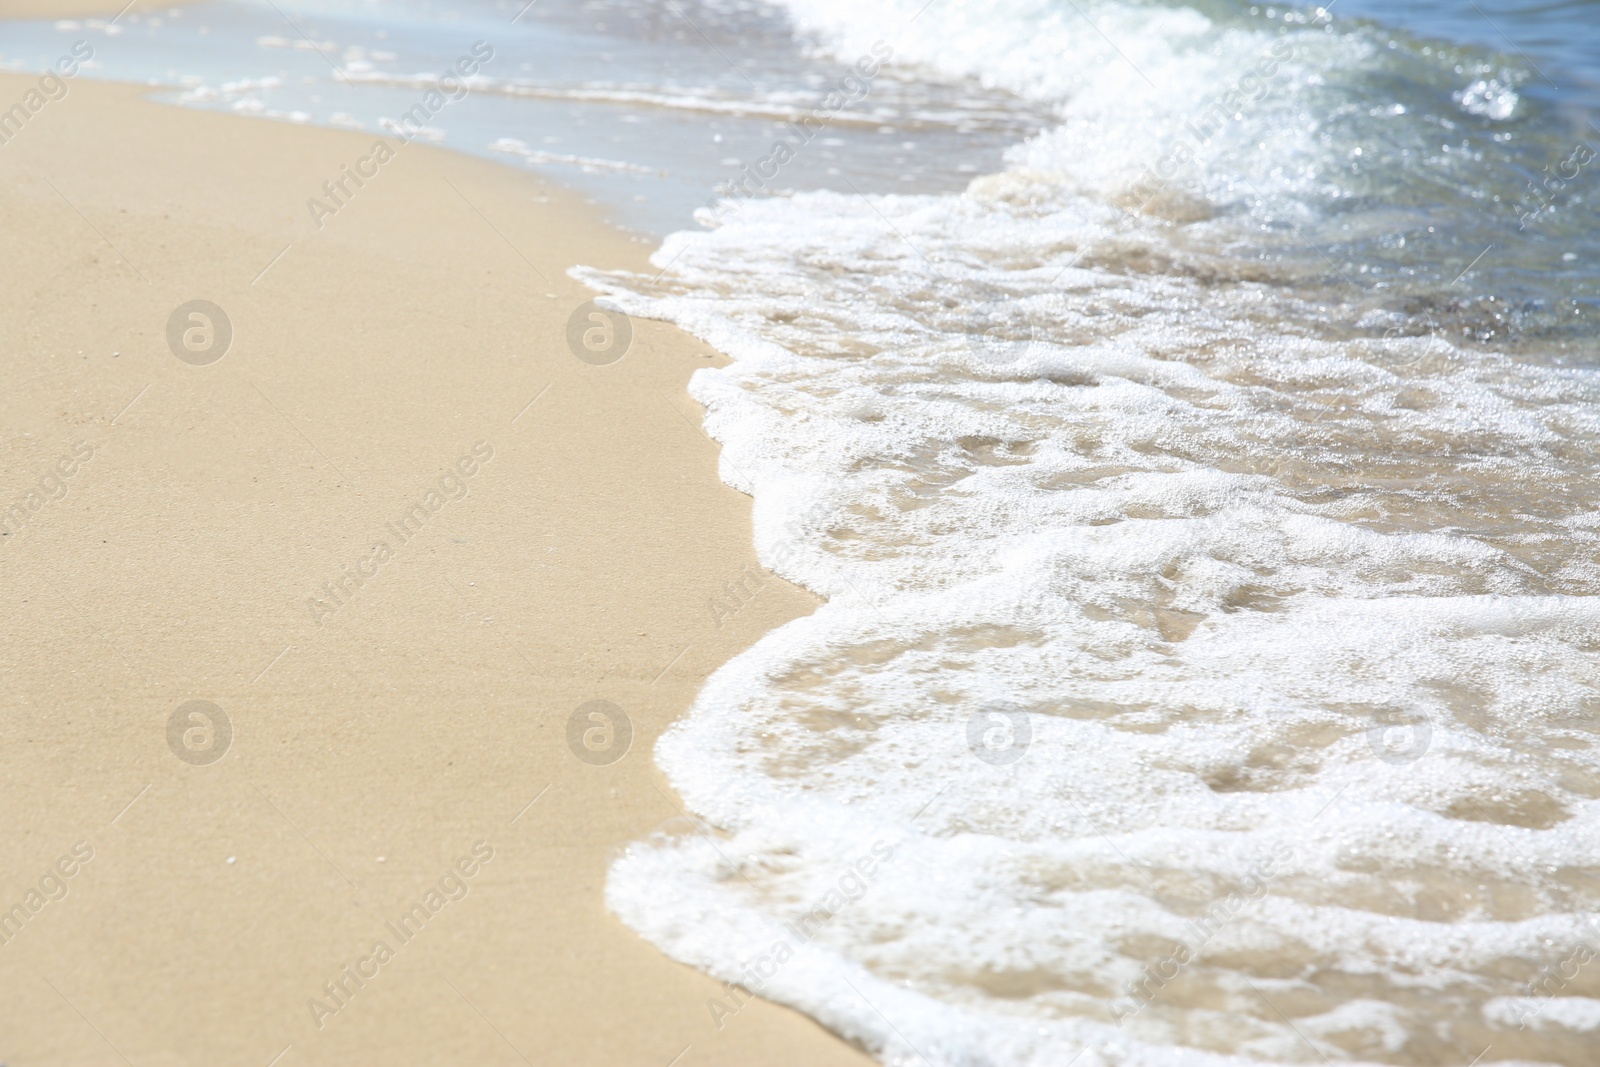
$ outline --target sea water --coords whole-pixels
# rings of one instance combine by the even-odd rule
[[[32,23],[7,37],[6,59],[42,67],[76,34],[105,34],[92,74],[152,81],[171,102],[383,132],[472,40],[493,40],[498,58],[431,126],[433,140],[545,171],[587,190],[615,219],[666,237],[649,276],[579,271],[618,308],[679,323],[733,359],[692,379],[728,483],[752,495],[760,559],[826,601],[722,667],[654,753],[691,813],[619,856],[606,889],[609,906],[645,938],[724,983],[705,1005],[708,1026],[733,1027],[752,993],[796,1007],[888,1063],[945,1065],[1592,1064],[1600,1061],[1600,342],[1600,158],[1600,7],[1346,0],[1321,7],[1096,0],[797,0],[780,7],[727,0],[671,5],[542,1],[538,4],[210,4],[108,25]]]
[[[0,23],[0,69],[45,71],[79,39],[95,50],[82,75],[149,84],[156,100],[252,117],[365,131],[394,145],[403,137],[538,170],[592,197],[609,220],[654,239],[694,224],[693,212],[734,188],[957,191],[979,174],[1000,168],[1005,149],[1053,121],[1050,104],[1025,102],[1006,91],[901,74],[891,65],[862,92],[845,89],[823,127],[811,119],[809,150],[784,168],[780,182],[767,184],[750,171],[795,122],[804,122],[852,73],[849,64],[796,40],[789,18],[774,5],[626,0],[320,0],[314,3],[220,0],[169,8],[143,0],[120,17]],[[444,89],[444,105],[417,112],[459,60],[490,55]],[[314,198],[328,204],[326,192],[310,187],[285,207],[310,225]]]
[[[694,817],[634,846],[611,870],[609,905],[654,944],[726,982],[706,1013],[728,1027],[750,992],[793,1005],[892,1064],[1144,1066],[1343,1062],[1426,1065],[1600,1063],[1600,525],[1596,130],[1580,68],[1340,14],[1336,8],[1027,0],[794,0],[795,23],[836,57],[867,57],[880,40],[926,76],[1005,90],[1056,110],[1053,124],[1011,148],[1002,167],[944,195],[869,195],[847,188],[730,202],[662,245],[653,277],[582,272],[628,313],[672,319],[735,359],[692,380],[728,483],[752,495],[760,558],[827,601],[722,667],[656,754]],[[1592,47],[1594,7],[1570,15]]]

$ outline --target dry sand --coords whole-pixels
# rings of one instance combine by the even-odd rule
[[[159,13],[175,7],[186,6],[196,0],[138,0],[114,2],[110,0],[0,0],[0,19],[38,19],[53,18],[114,17],[125,11],[135,11],[147,14]]]
[[[0,912],[21,904],[29,918],[0,950],[0,1061],[16,1067],[51,1065],[547,1064],[863,1064],[866,1058],[792,1011],[757,1002],[716,1028],[705,1004],[718,985],[656,953],[604,910],[602,884],[614,851],[674,816],[676,800],[650,759],[654,738],[685,709],[708,673],[771,627],[811,609],[811,597],[776,580],[720,627],[708,604],[754,563],[746,498],[721,485],[685,379],[715,354],[663,323],[638,322],[631,352],[609,367],[580,363],[563,341],[568,315],[590,295],[564,273],[571,263],[642,268],[648,246],[602,225],[584,201],[521,172],[409,144],[318,231],[305,206],[323,182],[368,153],[374,137],[160,107],[131,88],[78,81],[0,150],[0,307],[8,327],[0,336],[0,510],[21,502],[28,522],[0,543],[0,594],[6,603],[0,668]],[[636,733],[629,753],[609,767],[583,764],[567,748],[568,716],[594,698],[625,708]],[[174,308],[199,297],[224,308],[234,334],[225,357],[201,367],[177,359],[165,335]],[[191,699],[216,702],[234,733],[219,762],[191,766],[169,748],[169,717]],[[389,928],[481,841],[494,856],[403,945]],[[404,544],[388,528],[480,441],[494,452]],[[380,941],[394,956],[319,1024],[307,1002]],[[306,602],[366,558],[369,575],[347,603],[316,618]],[[94,857],[58,881],[46,874],[81,841]],[[34,78],[0,76],[0,108],[23,97]],[[389,541],[393,559],[370,562],[375,541]]]

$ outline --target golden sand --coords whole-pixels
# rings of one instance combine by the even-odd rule
[[[677,801],[651,762],[651,746],[712,670],[773,626],[811,609],[812,598],[780,581],[763,581],[749,606],[720,622],[710,602],[754,566],[748,499],[721,485],[685,379],[716,355],[668,325],[638,321],[628,355],[605,367],[577,360],[564,341],[569,314],[592,295],[565,275],[570,264],[642,268],[648,247],[602,224],[584,201],[520,171],[407,144],[317,229],[306,202],[373,147],[374,137],[156,106],[134,88],[76,80],[0,149],[4,389],[0,389],[0,502],[17,528],[0,540],[5,655],[0,662],[1,909],[24,909],[0,945],[0,1061],[18,1067],[52,1064],[661,1064],[862,1064],[866,1059],[796,1013],[758,1002],[716,1028],[705,1005],[717,983],[660,955],[607,913],[601,895],[610,857],[676,814]],[[568,747],[568,718],[592,699],[623,708],[635,732],[627,755],[607,766],[581,762]],[[179,359],[167,335],[175,308],[198,299],[222,309],[232,333],[225,355],[208,362],[221,323],[180,317],[203,358]],[[37,78],[0,76],[0,101],[20,100]],[[221,708],[231,740],[220,720],[173,715],[190,700]]]

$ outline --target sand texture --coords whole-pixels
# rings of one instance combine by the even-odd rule
[[[623,359],[602,367],[575,359],[564,339],[569,315],[592,295],[565,274],[572,264],[644,268],[647,245],[601,224],[590,205],[529,175],[418,144],[406,145],[317,229],[305,202],[373,150],[374,136],[160,107],[126,87],[75,81],[1,148],[0,370],[0,595],[5,603],[0,661],[0,910],[23,909],[0,945],[0,1063],[49,1065],[562,1064],[860,1064],[868,1061],[798,1014],[757,1002],[716,1028],[705,1006],[718,985],[660,955],[606,912],[601,896],[609,858],[678,813],[650,748],[712,670],[769,629],[812,608],[808,594],[771,579],[732,615],[710,607],[756,568],[746,498],[722,485],[685,380],[716,355],[670,326],[640,321]],[[634,733],[628,753],[606,766],[581,762],[569,747],[568,718],[592,699],[624,709]],[[180,319],[179,358],[168,336],[174,310],[196,299],[219,307],[232,331],[225,355],[213,360],[219,323]],[[5,75],[0,102],[20,100],[37,79]],[[221,720],[173,715],[190,700],[213,703]],[[402,940],[394,924],[419,905],[425,918]]]

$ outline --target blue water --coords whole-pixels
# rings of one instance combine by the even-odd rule
[[[1,23],[0,62],[16,69],[44,70],[76,39],[85,38],[98,50],[88,76],[145,83],[164,89],[156,99],[273,118],[374,130],[418,102],[422,88],[360,80],[351,65],[400,80],[445,70],[480,39],[495,50],[480,72],[495,84],[447,107],[431,123],[447,147],[520,165],[528,158],[488,149],[508,137],[539,154],[530,165],[596,198],[611,221],[660,237],[682,227],[748,164],[767,154],[790,117],[821,102],[850,73],[847,65],[804,53],[779,10],[757,6],[744,10],[686,0],[673,11],[654,3],[578,0],[428,2],[269,4],[247,0],[214,0],[157,14],[131,10],[108,35],[103,19]],[[843,173],[863,192],[940,192],[958,189],[973,176],[997,168],[1003,150],[1049,121],[1048,114],[1000,93],[888,77],[829,126],[819,145],[784,171],[786,189],[840,187]],[[655,102],[595,99],[614,89],[641,94]]]
[[[414,90],[341,84],[334,70],[350,47],[393,54],[392,71],[409,75],[443,68],[474,40],[490,41],[498,53],[483,73],[559,90],[608,85],[680,90],[709,99],[803,105],[822,99],[849,71],[797,41],[785,12],[775,5],[692,2],[668,6],[634,0],[454,0],[404,0],[378,5],[340,0],[272,5],[247,0],[212,0],[169,12],[130,11],[108,37],[102,20],[0,23],[0,62],[15,69],[43,70],[78,36],[100,46],[87,75],[171,87],[193,80],[212,87],[276,77],[281,84],[235,92],[200,106],[236,107],[242,99],[258,100],[267,113],[298,113],[302,120],[324,123],[342,113],[369,127],[415,102]],[[555,99],[515,99],[478,94],[450,110],[439,122],[450,148],[482,154],[499,137],[514,137],[549,155],[634,163],[632,171],[554,160],[534,165],[604,201],[614,220],[659,235],[680,227],[749,161],[764,155],[783,123],[745,116]],[[843,188],[842,173],[863,192],[936,192],[959,188],[974,174],[995,170],[1004,148],[1050,124],[1048,112],[975,85],[954,87],[913,77],[881,79],[859,109],[884,118],[872,126],[842,123],[829,131],[829,143],[785,171],[786,188]],[[1337,0],[1327,9],[1333,20],[1370,19],[1423,39],[1452,41],[1497,54],[1530,73],[1522,94],[1553,104],[1582,136],[1600,99],[1600,0],[1537,4],[1505,0]],[[1214,17],[1250,20],[1274,5],[1204,0],[1192,5]],[[261,46],[263,38],[304,44],[302,37],[338,46],[332,53]]]
[[[1590,112],[1600,105],[1600,0],[1567,0],[1537,4],[1524,0],[1339,0],[1332,10],[1341,18],[1363,17],[1421,37],[1438,38],[1501,53],[1534,69],[1536,78],[1528,87],[1530,94]]]

